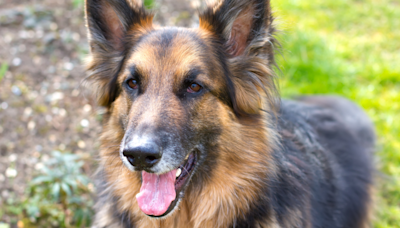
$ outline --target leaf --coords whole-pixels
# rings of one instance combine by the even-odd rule
[[[27,213],[29,217],[35,217],[35,218],[39,216],[40,215],[40,211],[39,207],[35,204],[30,204],[25,207],[27,208],[25,208]]]
[[[40,176],[35,178],[31,181],[31,185],[35,185],[40,184],[44,182],[49,182],[53,180],[54,179],[50,176]]]
[[[90,209],[84,209],[78,208],[80,209],[77,209],[74,215],[74,220],[76,223],[75,225],[79,227],[86,226],[84,227],[90,226],[91,222],[92,212]]]
[[[55,183],[52,188],[52,194],[53,196],[55,201],[58,201],[60,194],[60,183]]]
[[[47,174],[48,175],[52,175],[54,173],[53,170],[49,169],[47,166],[43,166],[41,169],[43,173]]]
[[[86,185],[90,182],[88,178],[87,177],[82,175],[78,175],[76,178],[81,184]]]
[[[21,205],[17,204],[15,206],[13,205],[7,206],[7,209],[9,213],[17,215],[21,214],[23,209]]]
[[[34,220],[35,225],[40,223],[41,227],[50,227],[50,225],[61,228],[65,227],[65,214],[64,207],[71,211],[73,228],[79,223],[78,227],[89,226],[93,212],[91,208],[93,201],[87,196],[88,190],[86,187],[90,181],[88,177],[84,174],[80,168],[84,164],[79,157],[73,154],[61,153],[55,150],[52,157],[45,163],[42,172],[44,173],[34,178],[30,184],[30,195],[25,202],[23,206],[25,213],[30,215],[29,218]]]
[[[57,151],[52,151],[52,156],[54,160],[62,160],[62,156],[61,152]]]
[[[76,226],[80,227],[82,224],[84,217],[84,211],[83,213],[82,208],[81,210],[80,208],[76,210],[74,214],[74,219],[76,223]]]
[[[84,162],[82,161],[80,161],[76,163],[76,167],[79,169],[80,168],[84,165]]]
[[[71,186],[74,191],[77,189],[77,181],[68,176],[69,177],[64,178],[63,182],[67,183],[70,187]]]
[[[70,203],[68,204],[82,204],[84,202],[82,197],[70,197],[68,202]]]
[[[72,194],[70,187],[65,183],[61,183],[61,187],[67,195],[69,198]]]

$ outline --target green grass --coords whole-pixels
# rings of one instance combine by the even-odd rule
[[[0,83],[6,73],[8,69],[8,64],[6,63],[2,63],[0,66]]]
[[[152,9],[154,7],[155,1],[156,0],[144,0],[143,2],[144,6],[148,9]]]
[[[82,8],[83,9],[84,4],[84,0],[72,0],[72,3],[75,8]]]
[[[338,94],[349,98],[363,107],[375,123],[378,137],[378,145],[376,155],[376,165],[380,173],[376,177],[377,195],[375,210],[374,227],[380,228],[395,227],[400,227],[400,94],[400,2],[391,0],[281,0],[272,2],[282,31],[279,35],[283,48],[283,57],[278,58],[278,63],[282,71],[282,77],[280,81],[280,90],[284,97],[301,94]]]

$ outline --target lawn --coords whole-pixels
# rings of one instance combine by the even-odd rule
[[[280,88],[281,94],[285,97],[301,94],[336,94],[344,96],[354,101],[364,108],[375,124],[378,137],[378,144],[375,157],[377,170],[376,179],[377,192],[374,223],[374,227],[380,228],[393,227],[400,227],[400,120],[400,84],[400,1],[388,0],[281,0],[273,1],[273,8],[281,31],[279,35],[282,46],[282,54],[277,61],[281,69]]]

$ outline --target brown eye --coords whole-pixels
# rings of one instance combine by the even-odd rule
[[[132,89],[137,89],[138,85],[136,80],[132,79],[129,79],[131,80],[127,80],[129,81],[127,82],[129,87]]]
[[[202,87],[201,85],[200,87],[200,85],[196,83],[193,83],[187,88],[187,92],[192,93],[196,93],[200,91],[201,91]]]

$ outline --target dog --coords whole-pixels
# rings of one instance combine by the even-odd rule
[[[99,168],[96,177],[98,194],[93,227],[130,228],[172,227],[181,228],[227,227],[286,228],[294,227],[315,228],[365,228],[370,226],[371,198],[373,186],[372,152],[375,144],[374,128],[367,116],[358,106],[343,98],[332,96],[297,97],[292,100],[280,100],[276,85],[274,50],[279,44],[275,37],[276,31],[269,0],[221,0],[210,3],[200,12],[198,28],[158,27],[152,24],[153,15],[145,9],[141,3],[130,0],[86,0],[85,6],[90,51],[85,84],[94,91],[99,106],[106,108],[101,139]]]

